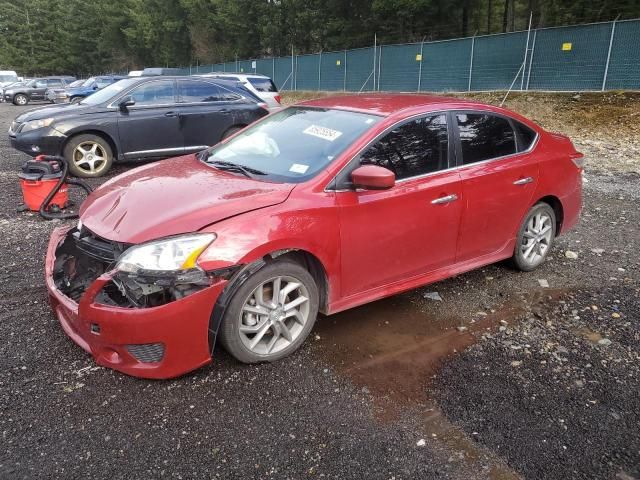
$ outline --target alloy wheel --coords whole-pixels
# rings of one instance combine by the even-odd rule
[[[240,323],[239,330],[243,345],[252,352],[259,355],[271,355],[281,351],[293,343],[300,335],[309,319],[310,307],[309,292],[302,282],[290,276],[278,276],[258,285],[244,302],[239,319]]]
[[[523,259],[531,265],[540,263],[546,255],[551,245],[553,232],[552,223],[552,219],[546,212],[537,212],[529,218],[524,231],[522,239],[522,243],[520,247]]]
[[[99,143],[91,141],[87,141],[79,144],[73,151],[73,162],[78,168],[94,175],[104,169],[107,163],[107,155],[104,148]]]
[[[20,95],[16,96],[15,100],[17,104],[22,106],[27,104],[27,98],[23,95]]]

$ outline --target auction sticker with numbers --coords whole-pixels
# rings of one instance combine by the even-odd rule
[[[325,127],[315,125],[311,125],[304,130],[303,133],[317,137],[322,139],[327,140],[332,142],[341,136],[342,132]]]

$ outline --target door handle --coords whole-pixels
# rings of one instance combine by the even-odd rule
[[[514,185],[525,185],[533,182],[535,180],[531,177],[524,177],[526,178],[522,178],[513,182]]]
[[[231,111],[228,109],[223,109],[219,110],[219,113],[228,113]]]
[[[167,117],[175,117],[179,116],[178,112],[170,111],[163,114]]]
[[[437,205],[440,204],[445,204],[450,203],[457,200],[458,198],[459,197],[455,194],[451,194],[446,196],[440,197],[431,201],[431,204]]]

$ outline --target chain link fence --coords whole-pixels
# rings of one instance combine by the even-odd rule
[[[640,89],[640,20],[619,21],[562,27],[545,28],[509,33],[440,41],[390,45],[377,45],[366,48],[283,57],[246,60],[184,68],[182,74],[217,72],[258,73],[271,77],[280,90],[363,91],[473,91],[514,89],[523,90],[582,91],[589,90]]]

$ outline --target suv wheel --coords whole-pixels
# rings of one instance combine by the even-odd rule
[[[71,174],[77,177],[98,177],[104,175],[111,167],[113,160],[113,153],[111,148],[107,141],[97,135],[87,134],[81,134],[71,139],[64,148],[64,156],[68,163]]]
[[[13,103],[16,105],[23,106],[28,104],[29,100],[27,96],[23,94],[18,94],[14,96]]]

